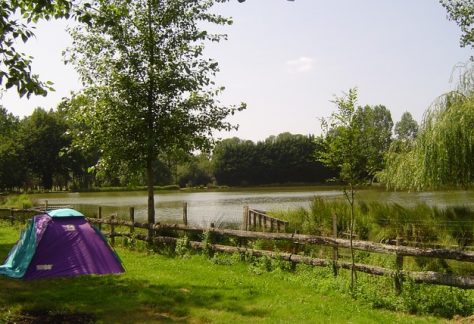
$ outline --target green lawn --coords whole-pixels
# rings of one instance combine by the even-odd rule
[[[254,265],[239,261],[234,257],[208,259],[199,255],[184,258],[153,254],[148,254],[144,251],[132,251],[118,246],[117,250],[127,270],[124,275],[102,276],[90,276],[32,281],[13,280],[0,276],[0,322],[27,322],[28,318],[77,320],[75,322],[132,323],[161,322],[214,323],[247,323],[251,322],[274,323],[394,323],[425,323],[442,322],[440,318],[410,315],[405,313],[372,308],[366,301],[354,299],[336,288],[343,281],[330,278],[330,270],[303,268],[293,273],[281,270],[261,271]],[[18,237],[18,230],[0,222],[0,259],[4,258]]]

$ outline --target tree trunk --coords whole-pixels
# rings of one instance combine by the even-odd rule
[[[154,196],[154,177],[153,164],[153,160],[152,156],[148,156],[147,161],[147,179],[148,201],[148,223],[153,224],[155,223],[155,219]],[[153,235],[153,230],[149,228],[149,238],[151,239]]]
[[[344,189],[344,194],[350,205],[350,239],[349,237],[350,243],[351,265],[351,283],[350,287],[352,292],[354,290],[356,278],[355,259],[355,252],[353,246],[354,223],[355,222],[354,215],[354,189],[352,183],[349,183],[349,188],[350,192],[348,193],[346,189]]]
[[[148,117],[147,124],[148,130],[147,139],[148,143],[147,154],[147,179],[148,201],[148,223],[153,224],[155,223],[154,192],[154,176],[153,163],[156,158],[154,147],[154,128],[153,117],[154,99],[153,95],[155,84],[153,69],[154,63],[154,43],[152,25],[152,5],[151,1],[147,1],[148,13],[148,19],[149,55],[149,70],[148,74],[149,82],[147,101]],[[152,240],[154,231],[150,228],[148,234],[150,240]]]

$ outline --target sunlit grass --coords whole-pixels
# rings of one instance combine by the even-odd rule
[[[241,261],[239,256],[215,255],[211,258],[191,254],[184,258],[167,256],[147,251],[146,246],[139,244],[134,251],[121,247],[116,248],[124,263],[127,273],[110,276],[88,276],[31,281],[12,280],[0,276],[0,321],[14,320],[17,315],[39,312],[74,314],[88,314],[101,323],[126,323],[167,321],[198,323],[205,322],[226,323],[230,322],[245,323],[253,322],[266,323],[312,323],[327,322],[378,323],[382,322],[421,323],[442,321],[433,317],[415,316],[405,313],[372,308],[374,302],[361,297],[353,298],[347,293],[347,279],[344,273],[337,279],[332,278],[331,269],[315,269],[303,266],[293,272],[285,271],[275,260],[266,271],[261,264],[271,262],[265,259]],[[6,255],[18,236],[18,230],[0,223],[0,259]],[[378,293],[394,296],[389,284],[385,292]],[[361,282],[370,283],[372,279],[361,275]],[[374,289],[381,290],[375,281]],[[390,299],[380,300],[388,304]],[[387,305],[374,305],[379,307]]]

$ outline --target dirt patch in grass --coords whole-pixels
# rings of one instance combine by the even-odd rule
[[[468,317],[464,317],[457,315],[453,318],[452,322],[457,323],[466,323],[470,324],[474,323],[474,315],[472,315]]]

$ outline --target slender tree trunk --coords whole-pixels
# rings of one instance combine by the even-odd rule
[[[354,289],[355,285],[356,276],[355,267],[355,252],[353,248],[353,241],[354,225],[355,221],[354,216],[354,189],[352,183],[349,183],[350,192],[348,193],[346,189],[345,188],[344,193],[350,205],[350,243],[351,265],[351,291]]]
[[[148,11],[148,16],[149,48],[149,73],[148,71],[149,82],[147,104],[148,113],[147,128],[147,139],[148,143],[147,154],[147,179],[148,201],[148,223],[155,224],[154,190],[154,177],[153,162],[155,161],[156,157],[154,146],[154,125],[153,118],[154,98],[153,94],[155,90],[155,84],[153,68],[154,68],[154,42],[152,20],[152,1],[147,1]],[[150,229],[148,235],[151,240],[153,236],[153,230]]]
[[[153,160],[154,160],[151,154],[154,154],[151,152],[149,152],[149,156],[147,158],[147,179],[148,201],[148,223],[154,224],[155,222],[155,217],[154,196],[154,179]],[[149,238],[152,238],[153,234],[153,230],[150,229],[148,234]]]

